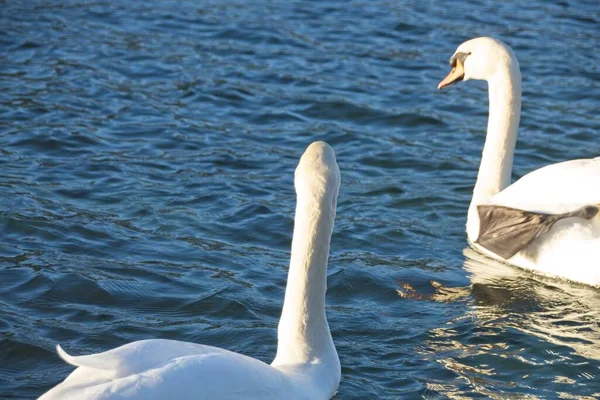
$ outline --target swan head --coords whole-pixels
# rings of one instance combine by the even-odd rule
[[[334,150],[326,143],[322,141],[318,141],[310,144],[302,156],[295,172],[295,187],[298,197],[320,200],[329,200],[335,210],[337,196],[339,191],[340,181],[340,172],[336,160]]]
[[[497,75],[506,71],[512,73],[519,70],[518,62],[513,52],[508,45],[499,40],[489,37],[479,37],[465,42],[460,45],[450,59],[451,72],[438,84],[438,89],[442,89],[454,83],[471,79],[491,81]]]

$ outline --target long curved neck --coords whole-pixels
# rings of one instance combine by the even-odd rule
[[[470,240],[475,241],[478,235],[479,225],[479,220],[477,212],[477,205],[487,203],[492,196],[509,186],[512,172],[514,152],[516,142],[521,109],[521,76],[517,62],[502,70],[488,80],[489,92],[489,115],[486,139],[483,150],[481,162],[469,210],[467,226],[467,232]]]
[[[335,207],[326,195],[318,198],[305,195],[298,197],[293,235],[290,264],[283,308],[278,330],[278,345],[276,358],[271,365],[278,366],[284,365],[312,363],[319,359],[334,357],[337,361],[337,356],[325,314],[325,296],[327,285],[327,265],[335,214]]]

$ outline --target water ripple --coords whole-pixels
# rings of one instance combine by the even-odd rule
[[[598,15],[595,1],[527,2],[473,1],[449,4],[435,1],[270,2],[220,1],[141,2],[68,0],[55,2],[7,0],[0,7],[0,205],[0,398],[33,398],[64,378],[70,370],[53,352],[57,342],[77,354],[101,351],[134,340],[156,337],[212,344],[270,361],[275,353],[276,333],[285,284],[294,213],[293,173],[300,154],[311,140],[326,140],[334,147],[343,176],[329,270],[328,315],[344,371],[338,398],[600,398],[600,334],[597,291],[549,281],[463,254],[465,216],[480,157],[486,122],[486,85],[472,82],[442,94],[435,89],[457,44],[475,35],[496,35],[507,41],[518,53],[523,73],[523,114],[515,164],[515,177],[549,163],[598,155]]]

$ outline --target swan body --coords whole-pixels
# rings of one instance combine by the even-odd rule
[[[492,38],[482,37],[467,41],[460,45],[451,59],[452,71],[439,85],[440,89],[456,82],[472,79],[487,80],[489,90],[489,116],[487,133],[480,166],[467,218],[467,234],[471,245],[477,250],[491,257],[525,269],[594,286],[600,286],[600,187],[600,158],[572,160],[550,165],[531,172],[511,185],[510,181],[521,108],[521,75],[518,62],[513,52],[505,43]],[[519,251],[509,257],[505,258],[479,244],[482,224],[505,224],[504,231],[510,231],[513,222],[521,228],[537,228],[533,224],[543,221],[545,216],[571,213],[583,207],[592,207],[596,213],[590,218],[570,217],[566,215],[541,234],[530,241],[523,241]],[[483,221],[480,206],[506,206],[514,211],[515,219],[503,221]],[[540,214],[540,219],[519,219],[521,210]]]
[[[528,174],[492,197],[489,202],[491,204],[550,214],[568,213],[586,205],[600,203],[600,158],[572,160],[543,167]],[[508,262],[517,266],[574,281],[600,287],[600,218],[597,216],[590,220],[579,218],[568,218],[557,222],[550,231],[510,258]],[[480,246],[476,246],[481,252],[490,253]]]
[[[297,202],[290,266],[283,309],[278,329],[278,342],[277,355],[271,365],[244,355],[215,347],[179,341],[159,339],[137,341],[102,353],[73,357],[57,346],[58,353],[67,362],[77,367],[64,381],[42,396],[40,400],[99,399],[194,399],[330,399],[336,391],[341,377],[340,361],[331,336],[325,313],[326,271],[340,180],[340,175],[333,150],[325,142],[315,142],[308,147],[301,159],[295,174]]]

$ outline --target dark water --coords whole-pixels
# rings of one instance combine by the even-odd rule
[[[595,1],[409,1],[296,2],[292,1],[12,1],[0,1],[0,398],[34,398],[60,381],[73,369],[58,359],[53,348],[58,342],[75,355],[101,351],[141,338],[170,338],[220,346],[271,362],[275,352],[276,330],[285,286],[294,211],[293,169],[309,142],[325,139],[336,151],[343,177],[329,271],[328,316],[344,371],[338,399],[553,398],[589,399],[600,396],[600,291],[546,279],[463,254],[465,214],[478,166],[487,117],[486,84],[470,82],[440,93],[435,87],[448,71],[447,60],[460,42],[478,35],[494,35],[511,44],[520,60],[524,82],[523,116],[515,163],[515,177],[549,163],[600,155],[600,5]],[[445,286],[436,291],[430,279]]]

